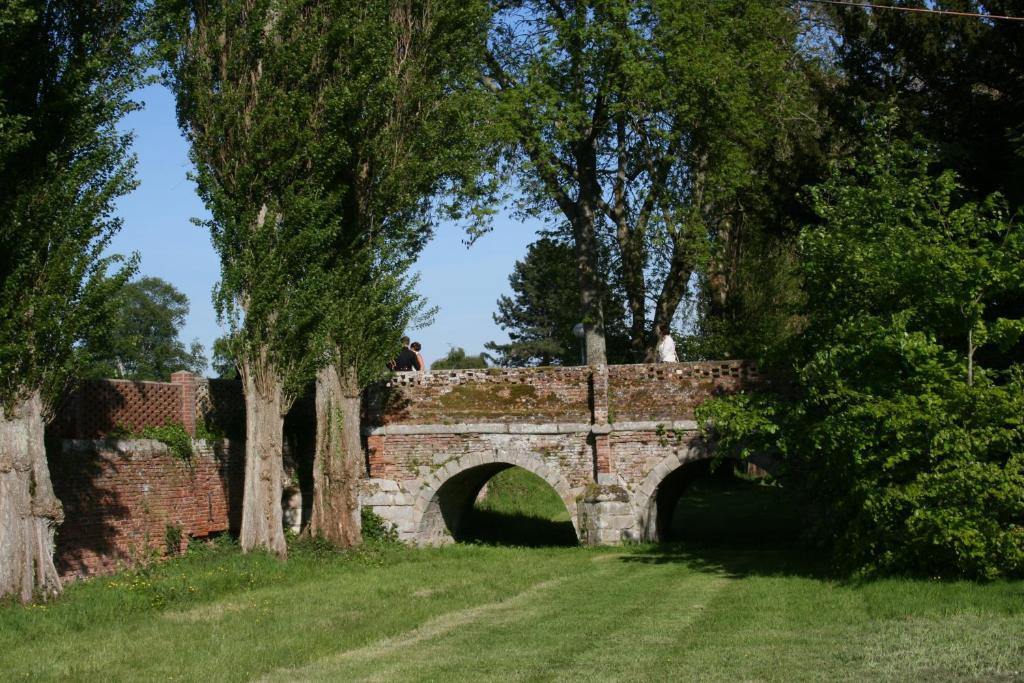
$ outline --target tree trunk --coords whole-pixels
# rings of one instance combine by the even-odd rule
[[[579,200],[577,204],[575,217],[572,223],[580,291],[580,298],[583,317],[586,360],[588,365],[607,365],[606,344],[601,289],[598,284],[600,270],[595,226],[598,186],[592,181],[581,183]],[[596,166],[592,150],[588,149],[578,155],[582,179],[592,178],[593,174],[586,172]]]
[[[361,398],[355,367],[346,367],[340,373],[336,365],[332,364],[320,371],[317,377],[316,400],[317,426],[312,520],[310,530],[313,535],[323,537],[337,547],[351,547],[361,542],[361,523],[358,496],[358,484],[363,468],[363,457],[360,433]]]
[[[54,530],[63,520],[62,506],[54,494],[49,474],[44,439],[43,403],[39,392],[34,392],[28,398],[16,403],[8,413],[0,407],[0,597],[15,596],[24,604],[37,595],[45,599],[61,593],[61,583],[54,564]]]
[[[283,559],[288,555],[283,530],[282,501],[284,394],[280,380],[263,353],[256,359],[243,359],[241,366],[246,405],[246,457],[242,520],[240,543],[244,553],[259,548],[267,549]]]

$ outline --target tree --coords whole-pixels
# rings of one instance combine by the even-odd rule
[[[117,131],[116,123],[135,106],[128,95],[140,83],[139,6],[133,2],[84,3],[56,1],[17,0],[0,5],[0,84],[0,273],[0,597],[13,596],[26,603],[36,595],[49,598],[62,590],[53,559],[55,527],[63,520],[62,507],[52,491],[44,444],[43,428],[54,400],[82,363],[75,350],[90,329],[103,325],[104,305],[131,274],[133,261],[111,274],[119,258],[102,256],[121,222],[111,217],[115,199],[134,187],[129,135]]]
[[[604,320],[600,292],[600,241],[610,243],[614,275],[626,294],[634,359],[642,360],[654,351],[656,326],[671,323],[695,273],[700,267],[718,293],[725,291],[724,260],[740,232],[757,225],[763,190],[772,183],[772,165],[791,148],[798,115],[815,122],[808,106],[796,46],[796,14],[776,3],[656,0],[640,3],[615,0],[611,2],[503,2],[492,32],[485,81],[495,94],[504,125],[500,134],[514,147],[508,161],[523,193],[523,207],[526,212],[563,215],[573,236],[588,359],[594,363],[606,362]]]
[[[413,290],[415,279],[407,276],[416,254],[430,235],[433,222],[442,213],[456,217],[472,206],[466,202],[483,189],[477,181],[490,165],[481,123],[482,105],[475,84],[487,27],[487,2],[446,0],[427,2],[389,1],[330,4],[313,26],[322,27],[334,68],[320,85],[329,124],[322,149],[324,186],[336,194],[333,214],[339,216],[339,229],[322,266],[330,289],[324,299],[322,329],[327,363],[317,375],[317,447],[311,532],[344,547],[360,541],[357,485],[364,467],[360,430],[362,388],[379,377],[405,329],[425,323],[432,314]],[[308,17],[302,30],[309,31]]]
[[[475,356],[467,356],[466,352],[460,347],[451,347],[446,357],[434,361],[431,365],[432,370],[476,369],[482,369],[488,367],[487,361],[484,354],[480,354]]]
[[[906,139],[919,134],[932,142],[942,166],[954,170],[967,191],[977,199],[999,191],[1014,210],[1024,204],[1024,191],[1017,180],[1024,170],[1024,75],[1018,67],[1023,30],[1022,23],[964,17],[924,15],[918,13],[873,11],[851,7],[825,8],[835,33],[834,58],[842,77],[828,99],[833,115],[853,137],[863,135],[863,106],[897,104],[900,118],[899,134]],[[937,8],[996,15],[1020,15],[1021,3],[1012,1],[942,0],[927,5]]]
[[[237,380],[239,377],[234,355],[230,347],[231,340],[230,336],[222,336],[215,339],[212,350],[211,366],[218,378],[222,379]]]
[[[786,459],[790,484],[815,508],[810,531],[845,567],[863,572],[909,572],[978,578],[1024,575],[1024,538],[1019,531],[1024,508],[1024,374],[1020,365],[987,366],[977,363],[978,348],[1014,344],[1024,333],[1024,318],[1003,318],[996,304],[1024,292],[1024,229],[1009,218],[998,195],[977,203],[965,200],[952,172],[933,173],[934,156],[892,135],[892,117],[876,125],[858,157],[836,168],[830,179],[811,192],[820,223],[802,231],[800,243],[808,325],[789,350],[796,377],[784,393],[741,396],[703,408],[701,419],[712,418],[723,447],[741,452],[772,449]]]
[[[829,110],[840,126],[840,133],[855,140],[864,136],[865,112],[895,105],[899,121],[892,134],[908,141],[919,135],[933,144],[937,163],[956,172],[965,195],[979,202],[994,192],[1003,195],[1012,214],[1024,208],[1024,189],[1017,180],[1024,171],[1024,76],[1019,68],[1024,27],[1020,22],[902,12],[880,12],[848,7],[829,7],[825,10],[834,32],[834,60],[841,78],[824,89]],[[940,0],[927,6],[994,15],[1021,15],[1021,3],[1008,0],[989,2]],[[1024,342],[1005,348],[989,347],[982,352],[992,361],[1003,366],[1024,360]],[[1006,317],[1024,316],[1024,297],[1006,297],[993,305]]]
[[[204,373],[207,364],[202,345],[195,340],[187,349],[178,336],[189,310],[189,299],[171,284],[159,278],[144,277],[128,283],[120,290],[112,303],[113,313],[110,322],[100,334],[88,340],[83,349],[90,361],[84,375],[94,377],[113,377],[125,379],[167,381],[173,372],[185,370],[198,374]]]
[[[342,546],[359,540],[356,486],[362,460],[359,432],[359,389],[384,368],[385,350],[423,311],[407,269],[427,237],[435,205],[431,198],[475,176],[482,157],[465,143],[475,137],[474,108],[456,97],[474,74],[485,29],[486,8],[478,3],[380,1],[365,3],[284,0],[241,6],[167,0],[161,17],[182,124],[192,142],[200,189],[213,215],[213,240],[221,253],[223,277],[218,296],[222,310],[237,321],[230,345],[246,387],[248,430],[247,498],[242,529],[243,549],[264,545],[283,555],[280,513],[280,439],[282,415],[306,381],[316,376],[318,427],[312,531]]]
[[[243,384],[246,401],[246,468],[240,543],[245,552],[263,547],[283,558],[286,554],[281,512],[283,416],[322,363],[313,342],[324,285],[314,260],[329,249],[338,224],[326,218],[322,183],[315,172],[314,133],[324,129],[322,102],[313,97],[320,72],[310,55],[317,45],[316,34],[303,35],[301,25],[306,3],[286,0],[245,3],[211,3],[188,0],[168,0],[157,3],[153,21],[167,80],[177,94],[179,124],[189,140],[198,189],[213,218],[206,223],[221,259],[221,280],[214,295],[218,313],[232,325],[231,347]]]
[[[507,366],[550,365],[575,365],[581,363],[581,341],[573,334],[574,327],[580,323],[578,288],[574,283],[575,260],[572,245],[551,237],[545,237],[529,245],[526,257],[516,263],[509,280],[513,295],[500,297],[494,320],[511,337],[508,344],[489,342],[484,347],[498,354],[497,364]],[[604,312],[608,358],[610,362],[623,362],[628,359],[629,340],[625,325],[624,305],[621,298],[607,282],[607,278],[602,277],[602,307]]]

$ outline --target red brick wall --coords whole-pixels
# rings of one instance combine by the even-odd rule
[[[744,361],[711,361],[705,362],[608,366],[608,394],[610,422],[637,421],[665,421],[693,419],[695,407],[712,396],[730,393],[762,380],[755,365]]]
[[[505,368],[469,370],[399,373],[383,385],[370,390],[366,404],[367,420],[371,425],[404,424],[456,424],[477,422],[518,423],[596,423],[632,421],[664,421],[692,419],[694,408],[709,397],[731,392],[761,380],[755,365],[744,361],[713,361],[709,362],[607,366],[607,378],[588,367]]]
[[[127,441],[81,441],[65,440],[60,453],[50,453],[49,462],[55,492],[64,505],[65,521],[58,530],[56,556],[58,569],[65,578],[108,572],[155,554],[161,555],[167,552],[165,537],[168,525],[180,526],[183,538],[200,537],[236,528],[240,520],[243,467],[243,444],[220,443],[216,448],[205,447],[193,456],[191,466],[177,458],[161,443],[149,440]]]
[[[584,367],[546,367],[542,368],[492,368],[484,370],[462,370],[398,373],[381,386],[376,387],[367,394],[366,411],[369,424],[457,424],[471,422],[547,423],[554,422],[590,422],[589,387],[590,368]]]

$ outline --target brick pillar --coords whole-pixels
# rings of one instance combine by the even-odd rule
[[[392,464],[387,458],[384,445],[384,437],[381,435],[371,435],[366,437],[367,451],[368,473],[369,478],[387,478],[393,474],[388,466]]]
[[[590,392],[592,415],[591,439],[593,447],[594,469],[595,481],[599,484],[614,483],[615,479],[611,473],[611,457],[608,388],[608,369],[606,365],[595,365],[590,367]]]
[[[600,433],[596,431],[593,432],[594,448],[595,472],[599,483],[604,483],[602,475],[606,475],[611,473],[611,456],[610,437],[608,433]]]
[[[191,373],[186,371],[172,373],[171,378],[171,383],[181,387],[181,421],[188,433],[194,437],[196,432],[196,377]]]

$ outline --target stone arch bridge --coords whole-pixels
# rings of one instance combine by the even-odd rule
[[[684,464],[712,457],[694,422],[694,407],[713,396],[735,392],[764,381],[753,364],[737,361],[645,365],[466,370],[398,374],[368,395],[363,429],[367,448],[367,478],[361,482],[360,502],[394,525],[401,540],[427,546],[451,542],[483,485],[498,472],[517,465],[541,477],[555,490],[565,505],[581,543],[595,545],[659,539],[665,533],[672,505],[685,481],[680,475]]]

